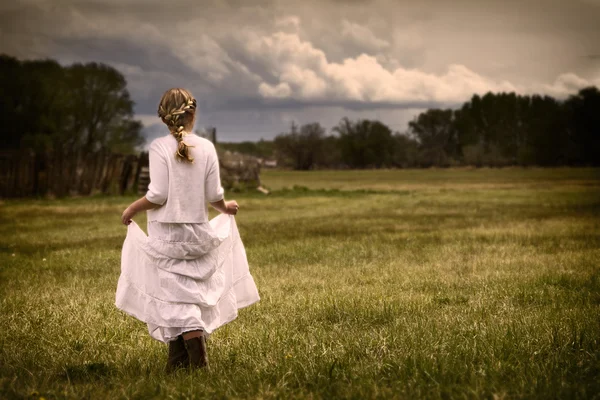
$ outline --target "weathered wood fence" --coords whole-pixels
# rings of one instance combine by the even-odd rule
[[[105,152],[66,154],[37,154],[30,152],[0,150],[0,198],[30,197],[43,196],[56,197],[99,194],[120,195],[128,193],[145,194],[149,182],[148,169],[148,154],[132,155],[122,155]],[[225,190],[244,190],[260,187],[260,162],[254,157],[228,152],[219,153],[221,180]]]
[[[108,152],[65,154],[37,154],[32,152],[14,151],[0,151],[0,197],[7,198],[16,197],[89,195],[101,193],[106,194],[123,194],[129,192],[137,192],[138,177],[142,168],[148,166],[148,158],[147,153],[143,153],[138,156],[113,154]]]

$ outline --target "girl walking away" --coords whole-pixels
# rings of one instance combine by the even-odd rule
[[[237,214],[239,207],[235,201],[224,201],[220,179],[218,158],[213,143],[191,133],[195,121],[196,101],[186,89],[170,89],[163,95],[157,113],[171,133],[153,141],[149,147],[150,183],[147,194],[130,205],[122,214],[122,222],[129,227],[122,251],[121,271],[116,294],[116,307],[146,323],[151,337],[168,344],[167,372],[183,367],[204,367],[208,365],[206,339],[214,330],[236,318],[240,309],[259,301],[259,296],[253,279],[250,274],[245,251],[233,216]],[[147,211],[148,237],[132,219],[138,212]],[[207,202],[222,214],[208,221]]]

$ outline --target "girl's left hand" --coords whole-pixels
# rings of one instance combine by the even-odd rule
[[[225,213],[231,215],[236,215],[239,209],[239,205],[238,204],[235,200],[233,200],[225,202],[226,209]]]
[[[122,222],[124,225],[128,225],[131,224],[133,216],[134,217],[136,213],[136,212],[131,209],[131,207],[126,208],[123,213],[121,218]]]

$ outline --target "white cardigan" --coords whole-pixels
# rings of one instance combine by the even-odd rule
[[[148,201],[162,206],[147,212],[148,221],[154,221],[170,223],[204,223],[208,221],[207,202],[216,202],[223,199],[224,190],[221,185],[220,178],[218,157],[214,146],[211,142],[194,134],[185,135],[183,141],[192,147],[189,151],[194,158],[194,162],[180,161],[175,155],[178,145],[176,140],[171,134],[154,140],[151,144],[149,150],[149,156],[150,182],[146,197]]]

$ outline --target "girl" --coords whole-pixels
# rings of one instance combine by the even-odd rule
[[[158,114],[171,133],[153,141],[149,149],[150,184],[147,194],[130,205],[122,214],[122,222],[129,227],[122,251],[121,271],[116,294],[116,307],[146,323],[151,337],[169,344],[167,372],[186,366],[203,367],[208,365],[206,338],[212,331],[236,318],[238,309],[257,302],[259,297],[254,281],[249,272],[246,255],[233,215],[237,214],[239,207],[236,201],[224,201],[220,179],[218,158],[213,143],[191,133],[195,121],[196,101],[188,90],[176,88],[165,91],[158,108]],[[141,211],[147,211],[148,223],[148,237],[131,219]],[[209,222],[206,202],[222,213]]]

